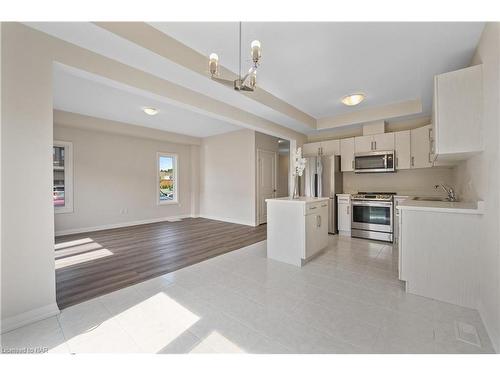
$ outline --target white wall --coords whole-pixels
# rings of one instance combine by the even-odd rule
[[[255,205],[256,199],[255,174],[255,131],[244,129],[224,134],[203,138],[200,153],[200,216],[248,225],[255,225],[256,221]]]
[[[192,159],[191,147],[199,147],[149,139],[63,126],[54,124],[54,140],[73,142],[74,212],[55,214],[55,226],[56,234],[61,234],[140,222],[175,217],[191,216],[193,205],[197,205],[197,191],[191,189],[199,184],[192,172],[198,169],[199,158]],[[178,204],[157,205],[157,152],[178,153]]]
[[[395,173],[363,174],[356,174],[353,172],[347,172],[343,173],[343,189],[345,193],[355,193],[359,191],[378,191],[395,192],[401,195],[412,195],[441,196],[445,195],[444,191],[434,189],[434,185],[444,183],[453,186],[453,170],[450,168],[435,167],[433,168],[427,168],[407,170],[399,170]]]
[[[458,165],[455,170],[455,179],[459,193],[467,199],[474,200],[480,199],[485,201],[485,213],[481,218],[481,237],[479,260],[480,278],[479,311],[497,352],[500,350],[500,228],[499,211],[500,207],[499,162],[500,133],[498,129],[500,124],[500,23],[488,23],[485,28],[473,60],[472,65],[483,63],[483,136],[485,149],[483,153]]]
[[[1,164],[2,182],[1,243],[2,241],[1,305],[2,330],[7,330],[23,324],[53,315],[58,312],[55,297],[54,246],[54,226],[52,200],[52,99],[52,61],[43,45],[20,43],[19,36],[9,24],[2,23],[2,111]]]

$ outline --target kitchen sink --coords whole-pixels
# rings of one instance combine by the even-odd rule
[[[446,198],[434,197],[413,197],[412,200],[421,201],[431,201],[444,202],[448,202],[450,201]]]

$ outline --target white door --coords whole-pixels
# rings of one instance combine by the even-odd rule
[[[411,165],[411,146],[410,129],[405,131],[400,131],[395,133],[395,149],[396,165],[396,169],[410,169]]]
[[[394,150],[394,133],[385,133],[381,134],[377,134],[373,136],[374,146],[374,150],[381,151]]]
[[[341,163],[341,172],[351,171],[355,170],[354,169],[354,138],[344,138],[346,139],[341,139],[340,143]]]
[[[374,137],[370,135],[368,136],[363,136],[355,137],[355,151],[356,153],[369,152],[374,150],[373,138]]]
[[[432,166],[430,145],[431,135],[432,130],[431,125],[428,125],[423,127],[411,130],[411,164],[412,168],[427,168]]]
[[[262,150],[258,150],[257,153],[258,160],[257,167],[257,210],[258,224],[262,224],[267,222],[267,206],[265,200],[267,199],[276,197],[277,161],[277,154],[274,152]]]

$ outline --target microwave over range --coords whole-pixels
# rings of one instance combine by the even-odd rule
[[[393,149],[388,151],[374,151],[354,154],[354,173],[374,173],[395,172],[395,153]]]

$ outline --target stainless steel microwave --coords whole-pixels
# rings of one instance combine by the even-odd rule
[[[355,173],[374,173],[395,172],[395,154],[393,149],[388,151],[375,151],[363,153],[354,153],[354,169]]]

